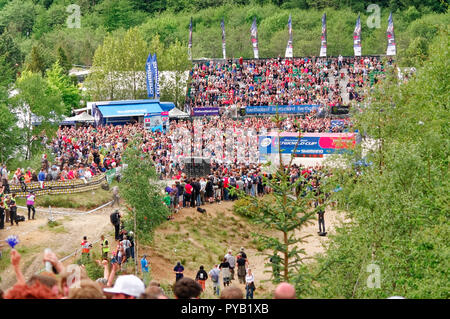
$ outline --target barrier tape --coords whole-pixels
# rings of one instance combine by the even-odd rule
[[[86,212],[59,212],[50,210],[40,209],[36,209],[36,212],[40,211],[49,214],[68,215],[85,215],[90,214],[111,204],[112,202],[113,204],[113,200],[96,208]],[[26,210],[29,209],[25,206],[17,206],[17,208],[26,209]]]

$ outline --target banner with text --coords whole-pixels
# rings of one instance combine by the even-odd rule
[[[347,152],[354,148],[356,142],[354,133],[303,133],[299,142],[298,141],[298,134],[294,133],[282,132],[279,137],[276,133],[268,135],[258,136],[258,141],[260,156],[261,160],[265,156],[272,154],[278,154],[280,148],[282,154],[291,154],[295,151],[295,155],[307,155],[316,154],[320,155],[333,154]]]
[[[285,53],[285,57],[288,58],[292,58],[293,56],[293,43],[292,26],[292,22],[291,15],[289,16],[288,25],[288,32],[289,36],[287,45]]]
[[[327,53],[327,39],[326,20],[326,13],[324,13],[322,19],[322,27],[321,44],[320,53],[320,57],[326,57]]]
[[[154,80],[154,84],[155,90],[154,88],[155,97],[158,98],[160,97],[159,77],[159,73],[158,68],[156,52],[153,56],[152,60],[153,72]]]
[[[204,107],[206,108],[193,108],[193,116],[218,116],[219,114],[219,109],[218,107],[208,108]]]
[[[226,42],[225,31],[224,20],[223,17],[221,21],[222,37],[222,47],[223,59],[226,59]]]
[[[360,17],[358,14],[358,16],[355,27],[353,36],[354,40],[354,55],[357,56],[361,56],[361,24]]]
[[[276,114],[278,108],[278,113],[283,114],[307,113],[309,113],[319,108],[319,105],[281,105],[277,106],[273,105],[271,106],[246,106],[246,114]]]
[[[257,31],[257,26],[256,17],[255,17],[252,24],[251,31],[251,40],[254,54],[254,58],[257,59],[259,58],[258,42]]]
[[[147,88],[148,98],[153,98],[154,96],[154,83],[153,64],[152,55],[150,52],[149,55],[147,59],[145,67],[146,73],[146,82]]]

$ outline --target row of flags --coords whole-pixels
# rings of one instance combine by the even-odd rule
[[[394,27],[392,13],[390,13],[388,23],[387,33],[388,45],[386,55],[396,55],[396,45],[394,35]],[[361,26],[360,15],[358,15],[353,35],[354,43],[354,56],[361,56]],[[321,38],[320,57],[327,57],[327,37],[326,16],[325,12],[322,17],[322,31]],[[256,17],[255,16],[250,31],[252,46],[255,60],[259,58],[257,27]],[[286,47],[285,56],[287,58],[293,58],[293,47],[292,24],[291,14],[289,15],[288,26],[289,39]],[[225,28],[224,20],[223,17],[221,21],[222,37],[222,45],[223,59],[226,59],[226,51]],[[192,17],[189,26],[189,39],[188,50],[189,58],[192,59]]]
[[[157,62],[157,58],[156,53],[153,55],[150,53],[146,61],[145,69],[146,71],[146,80],[148,97],[151,98],[159,98],[160,96],[159,78],[159,74]]]

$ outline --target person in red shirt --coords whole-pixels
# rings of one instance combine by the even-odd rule
[[[87,236],[83,236],[83,242],[82,240],[81,245],[82,259],[89,259],[90,253],[90,249],[92,248],[92,244],[90,244],[87,240]]]
[[[192,192],[193,188],[191,184],[190,185],[191,181],[189,180],[187,180],[185,187],[184,195],[183,200],[183,207],[186,207],[186,202],[189,206],[191,202]]]

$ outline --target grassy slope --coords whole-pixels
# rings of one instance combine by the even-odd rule
[[[166,288],[165,291],[171,293],[171,287],[174,277],[172,270],[178,260],[185,266],[185,276],[194,278],[201,264],[208,273],[214,264],[219,264],[230,247],[235,255],[243,245],[251,261],[262,260],[259,252],[258,245],[251,234],[253,232],[264,232],[259,226],[252,224],[231,212],[232,202],[227,202],[213,208],[206,204],[207,215],[200,214],[193,209],[185,209],[175,215],[175,220],[165,223],[156,229],[152,246],[140,246],[139,254],[148,253],[152,278],[161,282],[162,286]],[[260,282],[255,293],[256,298],[270,297],[272,287],[270,283]],[[211,283],[208,279],[206,289],[201,298],[215,298],[212,294],[212,288],[207,288]],[[237,284],[237,273],[236,280],[232,283]],[[257,265],[262,268],[262,264]]]

